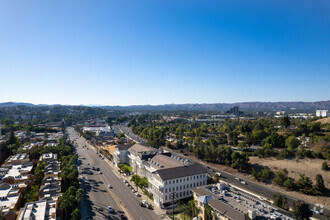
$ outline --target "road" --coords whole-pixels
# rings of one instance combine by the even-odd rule
[[[85,142],[83,138],[79,137],[78,133],[71,127],[67,129],[69,139],[75,142],[76,150],[77,153],[81,162],[79,166],[79,174],[82,186],[85,190],[86,194],[83,200],[81,209],[82,213],[82,219],[132,219],[143,220],[147,219],[154,220],[160,220],[161,218],[155,214],[152,210],[146,209],[140,206],[140,198],[136,197],[126,185],[117,173],[112,168],[106,159],[102,159],[94,150],[94,149]],[[112,206],[114,213],[110,213],[108,210],[108,206]],[[98,171],[92,169],[94,167],[99,168],[102,173],[101,175]],[[112,188],[107,187],[111,183]]]
[[[191,163],[200,163],[204,165],[210,175],[213,176],[217,173],[221,173],[221,179],[227,182],[237,186],[243,189],[248,191],[259,195],[264,198],[274,199],[273,198],[273,194],[278,193],[285,194],[287,198],[289,205],[292,207],[295,201],[299,200],[282,192],[262,185],[251,181],[249,180],[239,178],[236,176],[228,172],[215,168],[210,165],[198,160],[195,160],[191,158],[188,158],[181,154],[173,151],[167,148],[165,149],[169,151],[175,155],[179,156],[184,159],[188,159]],[[120,124],[121,131],[125,132],[125,135],[130,136],[132,136],[132,131],[123,124]],[[316,214],[314,213],[313,217],[323,220],[327,219],[326,215],[322,215]],[[292,216],[292,213],[282,210],[282,213],[287,215]],[[309,202],[310,208],[312,208],[316,205],[315,204],[311,204]],[[247,184],[242,184],[242,180],[243,181]],[[327,212],[326,208],[323,212]],[[134,133],[134,137],[137,136]]]

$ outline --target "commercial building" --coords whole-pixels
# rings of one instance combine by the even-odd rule
[[[144,144],[135,144],[133,145],[118,145],[113,154],[113,160],[115,164],[126,163],[132,167],[134,173],[142,177],[147,178],[150,184],[149,190],[153,195],[155,204],[162,208],[167,206],[173,201],[170,196],[174,196],[174,201],[187,198],[192,197],[191,189],[207,184],[207,170],[202,165],[198,164],[190,165],[188,160],[172,155],[167,151],[156,149]]]
[[[202,186],[207,184],[207,170],[200,164],[195,164],[191,165],[182,165],[175,167],[160,169],[157,170],[152,173],[152,177],[149,181],[151,185],[151,191],[154,197],[154,202],[160,207],[164,207],[171,204],[174,200],[175,201],[191,197],[192,195],[191,189],[196,188],[194,187]]]
[[[328,117],[329,115],[329,111],[327,110],[316,110],[316,116],[319,117]]]
[[[195,202],[200,211],[197,218],[201,220],[207,219],[206,207],[210,207],[212,211],[213,219],[216,220],[243,220],[254,219],[259,216],[265,219],[283,219],[291,220],[291,218],[282,213],[275,207],[265,202],[258,199],[255,195],[251,195],[241,191],[238,189],[226,183],[222,182],[215,185],[209,185],[198,187],[192,190]]]
[[[115,146],[115,149],[112,153],[112,157],[113,161],[117,167],[119,163],[129,163],[128,156],[129,152],[127,151],[134,145],[129,144],[127,145],[119,145]]]

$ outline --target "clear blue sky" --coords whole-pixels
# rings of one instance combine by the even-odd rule
[[[330,99],[330,0],[324,0],[266,0],[152,0],[148,1],[124,0],[38,0],[0,0],[0,102],[15,101],[50,104],[92,104],[115,105],[184,103],[205,103],[251,101],[317,101]]]

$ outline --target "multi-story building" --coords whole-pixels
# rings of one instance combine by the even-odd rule
[[[129,163],[128,156],[128,150],[133,146],[130,144],[126,145],[118,145],[115,147],[115,151],[112,153],[113,161],[117,167],[119,163]]]
[[[0,219],[11,220],[11,219],[15,219],[16,217],[15,211],[19,208],[21,198],[21,194],[15,185],[13,185],[6,183],[1,183],[0,186]]]
[[[0,169],[0,182],[4,182],[12,184],[25,183],[28,185],[32,184],[35,178],[35,176],[31,174],[32,168],[33,168],[33,164],[29,162],[29,158],[28,155],[24,154],[17,154],[9,157],[5,162]]]
[[[194,187],[202,186],[207,184],[207,170],[200,164],[195,164],[191,165],[181,166],[164,169],[159,169],[152,173],[152,177],[149,181],[151,185],[151,191],[154,197],[154,201],[158,206],[163,207],[171,204],[171,202],[191,197],[192,195],[191,189],[196,188]]]
[[[285,219],[290,220],[292,219],[277,210],[279,209],[258,199],[259,198],[255,195],[248,194],[226,183],[222,182],[215,185],[209,185],[198,187],[192,190],[195,202],[200,211],[197,218],[200,220],[208,219],[207,216],[206,207],[210,207],[212,211],[211,212],[214,220],[243,220],[254,219],[258,216],[267,219]]]
[[[328,117],[329,115],[329,111],[327,110],[316,110],[316,116],[319,117]]]
[[[41,220],[56,220],[56,214],[57,202],[55,201],[41,200],[42,201],[31,202],[26,204],[24,208],[21,209],[19,216],[17,219],[18,220],[34,219]]]

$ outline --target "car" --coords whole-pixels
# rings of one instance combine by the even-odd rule
[[[98,174],[102,174],[102,172],[101,171],[97,171],[100,173]]]
[[[136,192],[135,189],[130,190],[134,193]]]
[[[141,197],[141,196],[137,191],[135,194],[137,197]]]
[[[100,171],[100,168],[96,168],[97,171]]]
[[[246,185],[246,182],[245,181],[241,181],[242,184]]]
[[[126,184],[125,182],[126,186],[130,186],[130,185],[127,181]]]
[[[145,201],[147,200],[142,200],[140,204],[142,207],[147,207],[148,205],[149,204]]]
[[[147,208],[151,210],[153,210],[153,206],[150,204],[148,204]]]
[[[112,188],[112,187],[109,183],[108,188]]]
[[[125,183],[127,183],[127,181],[125,180],[122,181]]]
[[[112,213],[114,212],[113,208],[110,206],[108,206],[108,211]]]

